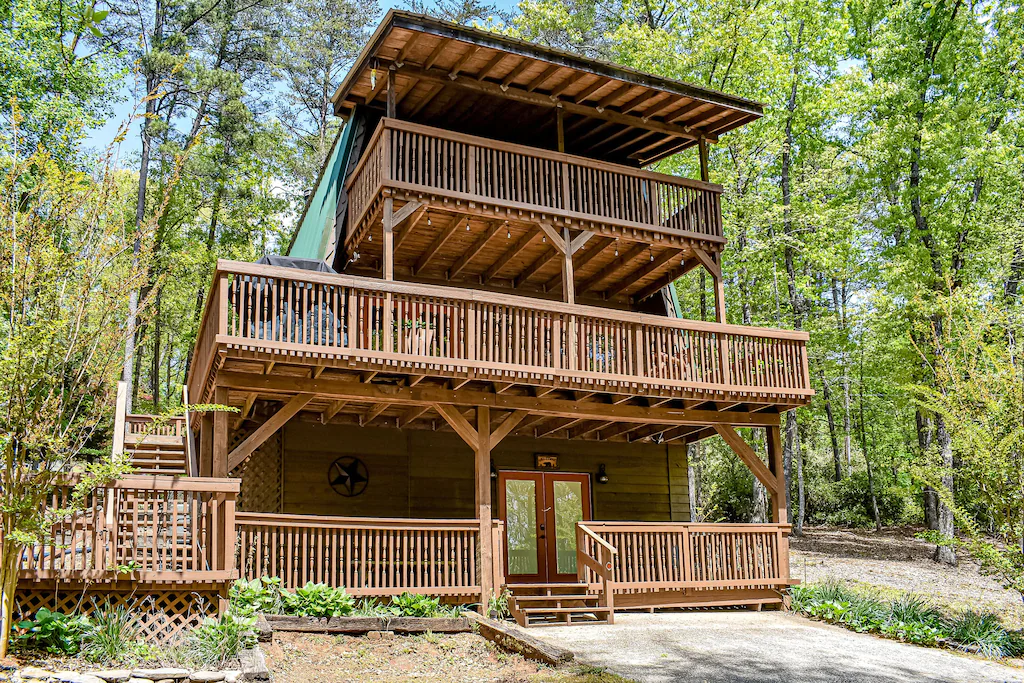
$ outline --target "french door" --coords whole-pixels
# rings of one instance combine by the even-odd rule
[[[590,479],[588,474],[573,474],[557,472],[499,472],[498,487],[499,516],[505,523],[506,581],[511,583],[573,582],[577,580],[576,553],[576,522],[591,519]]]

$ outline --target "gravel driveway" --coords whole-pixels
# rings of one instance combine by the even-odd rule
[[[760,683],[765,682],[822,683],[843,682],[900,683],[914,681],[983,682],[987,683],[1024,682],[1024,670],[941,650],[920,647],[857,633],[781,612],[736,611],[641,614],[617,614],[615,625],[531,628],[530,634],[572,650],[581,662],[604,667],[622,676],[647,683],[690,682]]]

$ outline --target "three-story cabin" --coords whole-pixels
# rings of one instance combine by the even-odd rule
[[[238,413],[190,414],[174,433],[198,433],[183,469],[192,476],[241,479],[238,511],[225,507],[209,528],[224,529],[217,564],[244,577],[279,576],[289,588],[312,580],[345,586],[353,595],[384,596],[410,591],[483,604],[509,586],[513,611],[520,623],[612,618],[616,608],[780,603],[790,580],[779,416],[811,398],[804,333],[725,324],[721,188],[707,178],[707,146],[763,113],[755,102],[427,17],[389,11],[334,96],[335,111],[346,120],[291,243],[289,257],[258,264],[221,261],[212,282],[186,388],[192,402],[231,405]],[[769,525],[690,523],[687,445],[720,435],[766,487],[774,501]],[[681,320],[671,284],[694,268],[705,268],[714,283],[716,322]],[[644,167],[679,152],[699,155],[700,181],[651,172]],[[739,426],[766,430],[767,456],[764,460],[736,433]]]

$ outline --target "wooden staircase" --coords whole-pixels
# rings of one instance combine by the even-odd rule
[[[609,608],[600,606],[600,595],[590,592],[590,587],[584,583],[544,583],[540,584],[510,584],[506,586],[509,592],[509,609],[518,624],[525,627],[552,625],[603,624],[609,623]]]
[[[167,422],[154,424],[154,416],[144,415],[127,415],[125,423],[124,450],[130,457],[137,474],[156,475],[186,475],[188,471],[187,431],[184,418],[173,418]]]

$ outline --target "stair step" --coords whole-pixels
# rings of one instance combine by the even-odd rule
[[[533,608],[521,608],[520,611],[527,615],[540,614],[549,614],[553,615],[560,614],[575,614],[598,613],[606,613],[611,611],[608,607],[575,607],[571,608],[557,607]]]
[[[575,582],[564,582],[562,583],[522,583],[506,584],[505,587],[514,593],[518,589],[538,589],[567,588],[571,589],[578,588],[588,588],[590,584]]]
[[[559,594],[554,595],[513,595],[514,599],[518,602],[544,602],[567,601],[576,601],[597,600],[599,596],[595,594]]]

